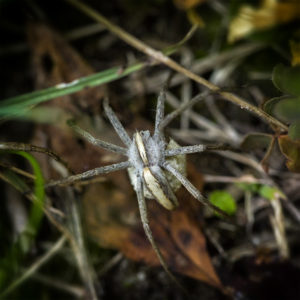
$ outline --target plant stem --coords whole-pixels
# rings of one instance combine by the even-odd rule
[[[219,87],[208,81],[202,77],[196,74],[185,68],[161,52],[154,49],[130,34],[118,26],[114,24],[98,12],[93,9],[82,2],[77,0],[65,0],[96,21],[101,23],[110,31],[116,35],[121,39],[133,47],[139,50],[147,55],[164,64],[176,71],[183,74],[187,77],[200,84],[217,93],[227,100],[239,106],[243,109],[246,109],[255,114],[267,122],[278,127],[282,130],[287,131],[288,127],[284,124],[278,120],[269,115],[265,112],[259,108],[251,104],[237,96],[231,93],[220,90]]]
[[[53,257],[63,246],[66,241],[66,237],[64,235],[60,237],[60,239],[49,249],[50,250],[46,253],[34,263],[17,279],[7,287],[1,295],[1,298],[6,296],[14,290],[21,284],[31,276],[43,265]]]

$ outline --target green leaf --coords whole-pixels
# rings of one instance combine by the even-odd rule
[[[267,185],[262,185],[259,190],[258,193],[263,197],[269,200],[271,200],[275,198],[275,193],[278,193],[278,189],[273,187],[271,187]]]
[[[236,183],[236,185],[240,188],[245,191],[250,191],[252,193],[257,193],[260,187],[260,184],[252,183]]]
[[[248,134],[244,139],[241,144],[241,148],[245,151],[249,151],[257,149],[263,149],[268,148],[270,143],[272,139],[272,135],[268,134],[260,133],[251,133],[253,134]]]
[[[113,68],[75,80],[69,83],[63,83],[56,85],[56,86],[26,94],[3,100],[0,104],[0,118],[4,118],[17,117],[24,114],[33,106],[46,101],[62,96],[77,92],[83,90],[84,88],[97,86],[102,84],[116,80],[143,68],[146,64],[141,63],[135,64],[125,69],[118,67]]]
[[[275,66],[272,76],[272,80],[275,86],[281,91],[288,94],[300,96],[300,66],[288,67],[290,66],[285,66],[282,64],[278,64],[280,65]]]
[[[283,100],[278,102],[274,107],[274,115],[280,119],[286,122],[291,123],[296,121],[300,121],[300,97],[295,97],[291,98],[287,98]],[[299,87],[300,85],[300,77],[299,79]]]
[[[274,109],[277,104],[285,99],[291,98],[288,96],[280,96],[282,97],[277,97],[266,100],[263,104],[263,107],[262,107],[264,111],[271,115],[274,115]]]
[[[237,207],[236,208],[236,203],[234,199],[228,192],[219,190],[216,190],[209,195],[209,200],[211,203],[219,208],[229,215],[231,215],[235,214]]]
[[[300,140],[300,120],[297,121],[293,123],[289,126],[288,136],[293,140],[296,141],[296,140]]]
[[[263,105],[263,110],[269,114],[274,116],[284,122],[289,123],[295,122],[300,120],[300,97],[282,96],[284,97],[278,97],[267,100]]]

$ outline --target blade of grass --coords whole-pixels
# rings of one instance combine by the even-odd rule
[[[33,239],[37,233],[40,223],[43,217],[43,208],[44,204],[45,194],[44,186],[45,182],[39,165],[35,158],[30,154],[26,152],[20,151],[6,151],[13,154],[20,155],[27,159],[30,163],[33,169],[34,179],[34,191],[31,198],[33,199],[33,204],[30,211],[27,224],[25,229],[21,234],[18,241],[16,243],[17,245],[20,241],[22,245],[22,252],[24,253],[28,252]],[[11,172],[7,172],[6,174],[2,174],[2,178],[8,182],[18,190],[22,193],[28,192],[29,188],[27,184],[18,176]]]
[[[21,151],[8,151],[6,152],[22,156],[28,160],[33,168],[34,178],[34,191],[30,197],[33,201],[32,207],[31,207],[27,223],[24,229],[16,241],[11,247],[7,253],[0,261],[0,288],[4,286],[8,278],[17,268],[22,258],[30,249],[33,241],[37,234],[42,219],[44,214],[43,211],[45,195],[44,184],[44,179],[39,165],[35,158],[31,154]],[[9,183],[19,191],[23,193],[29,190],[27,185],[22,178],[9,170],[1,174],[0,173],[0,178]]]
[[[82,221],[80,215],[80,209],[78,204],[76,201],[75,196],[72,190],[68,188],[67,192],[68,198],[68,203],[67,207],[68,213],[68,229],[73,233],[75,243],[71,245],[74,255],[77,261],[78,268],[83,282],[87,289],[91,300],[97,300],[97,295],[95,285],[95,272],[90,261],[89,255],[88,251],[86,247],[82,225]]]
[[[69,83],[61,83],[53,87],[29,93],[3,100],[0,104],[0,119],[3,118],[16,117],[24,115],[30,108],[30,107],[55,98],[80,91],[87,87],[93,87],[119,79],[142,69],[150,63],[145,61],[143,62],[138,62],[126,68],[120,67],[116,67],[94,74],[75,80]],[[198,26],[193,25],[186,35],[177,43],[166,48],[163,52],[167,55],[169,55],[175,52],[190,39],[197,30]]]
[[[24,273],[17,279],[6,288],[0,296],[2,299],[12,292],[20,285],[36,272],[39,268],[52,258],[63,246],[66,241],[66,237],[62,236],[49,250],[45,255],[40,258],[33,264],[29,267],[25,273]]]
[[[66,95],[83,90],[84,88],[97,86],[102,84],[116,80],[126,76],[134,72],[142,69],[147,63],[137,63],[126,68],[119,67],[115,67],[101,72],[77,79],[71,82],[67,83],[61,83],[53,87],[25,94],[7,99],[1,101],[0,106],[0,118],[16,117],[25,113],[32,106],[49,100],[55,98]]]
[[[30,154],[26,152],[20,151],[16,151],[15,154],[22,156],[29,161],[33,169],[33,172],[35,176],[34,185],[35,185],[34,190],[34,201],[29,215],[29,219],[25,231],[30,233],[33,239],[36,235],[42,219],[44,214],[43,213],[43,208],[45,196],[45,192],[44,187],[45,182],[39,165],[36,159]],[[26,244],[24,249],[26,253],[30,248],[32,241],[25,239]]]

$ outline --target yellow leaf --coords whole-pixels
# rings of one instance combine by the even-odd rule
[[[185,10],[187,10],[198,5],[199,4],[206,1],[207,0],[173,0],[174,4],[180,9]]]
[[[203,20],[199,14],[197,13],[195,9],[191,8],[192,9],[188,9],[186,13],[187,13],[188,18],[191,23],[191,24],[196,25],[197,25],[201,28],[205,26],[205,24]]]
[[[261,30],[269,28],[279,24],[286,23],[290,21],[300,17],[300,5],[298,0],[293,0],[282,2],[277,1],[279,0],[264,0],[261,5],[257,9],[251,6],[247,5],[242,5],[237,15],[231,22],[229,27],[228,40],[229,43],[232,43],[236,41],[257,30]]]
[[[290,45],[292,56],[292,63],[291,61],[292,66],[300,65],[300,42],[292,41],[290,41]]]

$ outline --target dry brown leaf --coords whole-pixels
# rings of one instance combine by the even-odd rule
[[[65,124],[66,118],[81,116],[86,111],[99,113],[100,104],[105,92],[103,86],[101,86],[51,100],[45,104],[48,107],[53,107],[60,108],[67,115],[62,121],[52,125],[37,125],[32,143],[52,149],[54,151],[68,163],[75,173],[82,172],[103,164],[102,157],[103,150],[84,141],[79,144],[74,134]],[[29,23],[27,30],[29,42],[32,53],[32,59],[36,82],[36,88],[40,89],[48,87],[64,82],[69,82],[80,77],[89,75],[93,73],[93,69],[85,63],[81,57],[60,35],[44,24],[38,23]],[[44,174],[51,178],[51,168],[43,155],[39,155],[43,168]],[[103,132],[109,132],[104,129]]]
[[[286,165],[287,167],[290,171],[300,173],[300,141],[298,140],[295,141],[291,139],[288,135],[282,135],[278,137],[278,141],[281,153],[287,158]]]
[[[77,52],[57,33],[49,27],[41,23],[29,23],[27,29],[28,39],[32,53],[33,68],[35,75],[36,88],[39,89],[50,87],[60,83],[69,82],[84,76],[94,73],[93,69],[89,66]],[[54,99],[48,103],[51,105],[57,106],[74,114],[87,110],[91,111],[93,107],[98,106],[102,97],[104,92],[103,87],[95,87],[70,95]]]
[[[93,185],[85,195],[84,200],[84,212],[88,231],[92,238],[101,246],[118,249],[129,258],[136,261],[141,261],[154,266],[160,265],[155,253],[146,237],[139,217],[136,196],[127,178],[128,187],[119,188],[120,178],[127,173],[118,172],[118,175],[110,177],[113,183],[111,186],[101,184]],[[222,285],[214,269],[208,252],[206,248],[206,242],[197,219],[197,214],[201,209],[201,205],[194,199],[182,188],[177,195],[180,200],[180,207],[172,212],[166,210],[154,200],[148,200],[147,202],[150,224],[154,237],[168,264],[173,271],[184,274],[191,277],[205,282],[211,285],[223,289]],[[197,171],[194,171],[194,175],[192,179],[194,183],[198,181],[198,188],[202,184],[202,180]],[[189,169],[194,169],[190,164]]]
[[[300,17],[300,5],[298,0],[283,1],[273,0],[263,0],[261,4],[257,9],[249,5],[242,5],[237,15],[231,22],[229,27],[228,40],[229,43],[232,43],[240,39],[253,32],[253,31],[266,29],[279,24],[286,23],[290,21]]]

